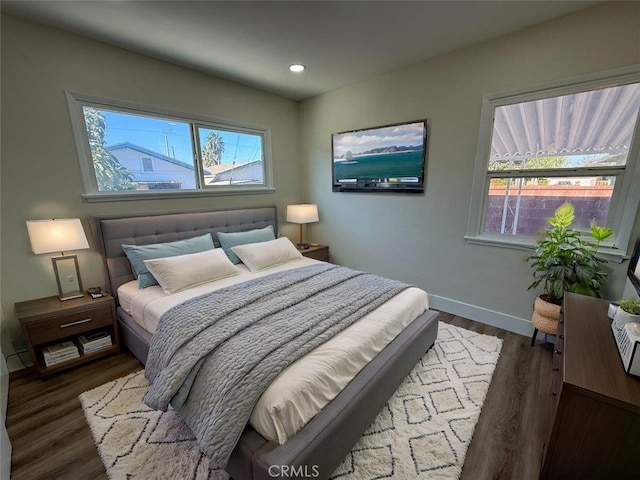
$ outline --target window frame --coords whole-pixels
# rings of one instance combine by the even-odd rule
[[[509,177],[509,172],[517,173],[517,177],[530,176],[550,176],[551,170],[541,169],[502,171],[489,171],[489,165],[495,113],[496,108],[509,104],[520,103],[582,92],[597,89],[640,82],[640,66],[633,66],[515,90],[485,95],[482,100],[482,106],[474,169],[467,233],[464,238],[466,242],[471,243],[529,250],[535,247],[536,237],[496,235],[482,233],[485,218],[489,187],[491,178],[502,177]],[[640,204],[640,189],[635,189],[631,186],[640,184],[640,113],[633,134],[626,166],[622,167],[602,167],[565,169],[554,176],[588,176],[613,174],[616,178],[614,189],[610,202],[609,225],[614,231],[612,239],[604,244],[600,250],[608,259],[621,262],[628,247],[637,211]]]
[[[189,114],[158,107],[90,95],[65,90],[70,115],[73,133],[83,180],[84,192],[81,197],[89,202],[95,202],[152,199],[161,199],[183,197],[218,196],[274,193],[273,166],[271,150],[271,127],[234,121],[194,114]],[[82,107],[90,107],[135,115],[142,115],[177,121],[189,124],[194,158],[194,172],[196,188],[188,189],[164,190],[99,191],[97,182]],[[204,168],[198,154],[199,148],[196,144],[198,127],[203,127],[262,136],[262,154],[264,183],[259,185],[255,184],[229,185],[204,185]]]
[[[144,174],[145,173],[155,172],[155,166],[153,160],[153,158],[148,156],[141,156],[140,158],[141,166],[141,170]],[[145,160],[149,161],[150,168],[148,169],[145,168]]]

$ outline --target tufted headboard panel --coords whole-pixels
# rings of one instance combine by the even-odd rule
[[[122,248],[122,244],[142,245],[175,241],[211,233],[215,246],[219,247],[217,232],[237,232],[263,228],[271,224],[277,237],[277,214],[276,207],[267,207],[227,210],[174,212],[170,213],[115,216],[89,217],[96,245],[103,257],[105,268],[105,283],[107,292],[117,298],[117,289],[123,284],[135,278],[129,261]]]

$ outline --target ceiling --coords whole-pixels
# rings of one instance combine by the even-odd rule
[[[593,1],[226,1],[2,1],[2,11],[31,19],[155,58],[262,89],[293,99],[300,100],[368,78],[401,68],[476,43],[574,12],[600,2]],[[308,70],[299,74],[289,73],[288,66],[293,63],[304,63]]]

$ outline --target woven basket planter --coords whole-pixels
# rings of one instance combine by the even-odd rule
[[[557,328],[560,317],[561,306],[545,301],[539,296],[535,298],[534,307],[534,311],[532,317],[532,322],[535,328],[542,332],[555,335],[557,331]]]

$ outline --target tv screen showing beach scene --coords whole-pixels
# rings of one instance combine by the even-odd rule
[[[424,192],[424,182],[427,135],[427,123],[425,119],[404,123],[332,134],[333,191],[348,191],[419,193]]]

